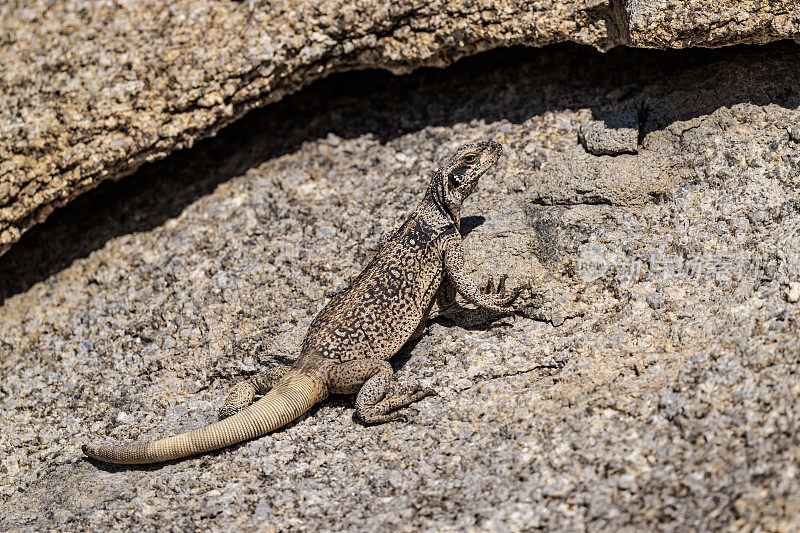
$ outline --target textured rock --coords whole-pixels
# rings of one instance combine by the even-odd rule
[[[634,154],[638,152],[639,126],[637,117],[633,110],[626,111],[603,121],[591,121],[581,126],[579,133],[579,140],[586,151],[594,155],[617,155],[627,153]]]
[[[715,46],[748,43],[753,44],[765,43],[782,38],[797,38],[800,33],[800,8],[795,0],[772,0],[748,2],[703,0],[684,2],[672,0],[624,0],[627,28],[626,32],[628,45],[658,48],[682,48],[696,46]]]
[[[422,65],[447,65],[462,56],[500,46],[518,45],[537,46],[570,41],[606,50],[617,45],[668,48],[766,42],[800,36],[800,13],[793,0],[750,2],[692,2],[589,0],[522,2],[407,1],[395,2],[302,2],[201,0],[88,3],[78,0],[41,1],[3,3],[0,10],[0,150],[0,254],[19,239],[20,235],[60,206],[104,180],[123,177],[142,165],[211,135],[252,108],[272,102],[332,72],[354,69],[383,68],[400,73]]]
[[[5,301],[0,309],[0,415],[4,426],[0,444],[0,526],[4,530],[152,529],[449,530],[796,530],[800,524],[800,458],[798,329],[800,306],[786,298],[800,280],[800,154],[789,133],[800,117],[800,48],[786,44],[759,49],[663,53],[616,50],[604,55],[570,47],[488,53],[442,71],[425,70],[401,79],[375,72],[335,76],[223,130],[218,137],[145,168],[133,178],[91,192],[33,231],[0,262]],[[142,468],[107,467],[81,459],[79,444],[89,439],[134,440],[192,428],[213,420],[226,390],[241,376],[293,357],[294,342],[323,301],[361,269],[385,233],[415,206],[433,169],[459,142],[489,136],[503,143],[507,153],[466,206],[470,265],[477,280],[494,271],[510,271],[512,282],[531,281],[537,293],[521,303],[526,316],[467,331],[440,320],[399,361],[401,380],[417,380],[441,393],[418,404],[411,422],[365,427],[352,420],[352,399],[331,399],[286,429],[249,443],[185,461]],[[603,120],[631,103],[642,109],[640,153],[614,157],[589,155],[577,141],[582,125]],[[658,194],[614,192],[604,172],[622,172],[650,156],[664,161]],[[597,181],[584,180],[562,168],[577,153],[584,165],[624,158],[620,167],[596,164]],[[628,176],[618,175],[619,190],[633,186]],[[100,220],[114,233],[96,233]]]

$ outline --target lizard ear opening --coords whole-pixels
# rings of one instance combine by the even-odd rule
[[[452,172],[448,174],[448,180],[450,188],[455,188],[460,187],[461,183],[453,172]]]

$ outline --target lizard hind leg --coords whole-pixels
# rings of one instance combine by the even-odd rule
[[[358,391],[356,399],[356,416],[367,424],[374,424],[407,419],[403,414],[393,412],[398,409],[409,405],[424,398],[436,394],[432,389],[422,389],[418,386],[408,389],[400,387],[390,364],[386,361],[375,359],[362,359],[344,362],[338,365],[332,375],[331,392],[350,393]]]
[[[218,416],[220,420],[227,418],[251,404],[256,394],[263,395],[275,386],[275,385],[288,371],[291,367],[287,365],[279,365],[239,383],[232,388],[225,400],[224,404],[219,411]]]

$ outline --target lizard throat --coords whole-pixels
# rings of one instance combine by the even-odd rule
[[[436,194],[432,194],[431,197],[432,202],[436,207],[438,211],[454,225],[457,230],[460,230],[460,221],[458,217],[458,212],[454,213],[446,203],[444,200],[445,196],[444,187],[444,178],[440,175],[437,181]]]

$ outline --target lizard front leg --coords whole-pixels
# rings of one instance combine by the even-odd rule
[[[256,394],[262,395],[269,391],[287,372],[291,367],[287,365],[279,365],[239,383],[232,388],[225,400],[224,404],[220,409],[218,415],[220,420],[224,419],[232,415],[251,404]]]
[[[502,278],[495,292],[491,278],[486,290],[479,289],[464,270],[464,263],[463,244],[460,238],[452,237],[446,241],[443,247],[443,262],[445,271],[457,292],[470,302],[482,308],[503,314],[513,314],[514,308],[506,307],[517,298],[524,287],[520,287],[505,295],[505,277]]]
[[[390,364],[386,361],[377,359],[358,359],[337,364],[329,373],[329,388],[333,393],[346,394],[358,393],[356,400],[356,415],[367,424],[381,423],[406,418],[403,414],[392,412],[436,393],[432,390],[416,387],[409,389],[401,389]]]

